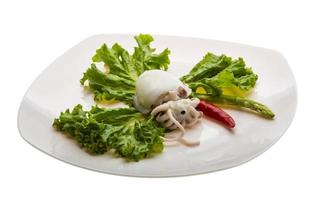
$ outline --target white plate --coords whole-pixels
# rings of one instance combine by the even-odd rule
[[[208,51],[218,54],[226,54],[233,57],[243,57],[248,65],[260,76],[256,87],[250,98],[254,99],[267,105],[275,112],[276,116],[275,120],[267,120],[249,112],[234,110],[227,110],[235,119],[237,124],[232,133],[213,121],[204,120],[198,125],[188,131],[186,137],[201,139],[201,145],[194,148],[182,146],[166,147],[162,153],[154,157],[137,162],[127,162],[120,158],[116,158],[108,154],[97,156],[91,156],[77,146],[74,141],[55,131],[51,126],[54,118],[67,108],[72,108],[77,104],[82,104],[86,110],[94,104],[93,95],[85,93],[79,83],[80,78],[91,62],[91,57],[102,43],[112,44],[116,41],[132,52],[135,43],[132,35],[99,35],[91,37],[83,41],[65,53],[51,64],[33,83],[25,95],[21,103],[18,118],[18,126],[21,134],[24,139],[38,149],[56,158],[81,167],[107,173],[132,176],[160,177],[189,175],[215,171],[239,165],[255,157],[263,152],[278,140],[288,128],[295,113],[297,100],[295,79],[284,57],[276,51],[240,44],[203,39],[168,36],[155,36],[154,47],[161,50],[167,47],[171,50],[171,62],[169,71],[177,76],[188,72],[203,56]]]

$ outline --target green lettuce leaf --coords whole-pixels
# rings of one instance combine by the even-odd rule
[[[102,154],[112,149],[116,154],[128,160],[132,160],[137,161],[153,154],[162,152],[163,148],[163,141],[160,136],[163,136],[165,129],[163,128],[153,119],[140,113],[133,108],[127,108],[107,109],[94,106],[88,111],[84,111],[81,105],[76,105],[72,111],[68,109],[60,114],[59,118],[55,118],[53,125],[55,129],[76,140],[81,147],[91,154]]]
[[[207,53],[201,61],[197,64],[194,67],[190,72],[190,73],[182,77],[181,80],[186,83],[195,91],[198,87],[202,87],[208,93],[212,95],[217,96],[223,93],[223,89],[233,88],[247,91],[251,89],[255,86],[258,76],[254,74],[251,68],[246,67],[245,63],[242,58],[234,60],[230,57],[224,55],[218,56],[211,53]]]
[[[141,34],[135,37],[134,37],[137,42],[138,46],[134,48],[134,52],[132,56],[137,70],[138,70],[138,75],[142,74],[144,71],[149,70],[158,69],[166,71],[170,62],[169,58],[170,50],[168,49],[163,50],[161,53],[157,54],[153,53],[157,50],[155,48],[151,48],[150,45],[154,40],[152,36],[150,35],[145,34]]]
[[[89,80],[89,89],[93,91],[95,96],[95,100],[98,101],[115,99],[129,104],[132,102],[132,98],[135,93],[135,84],[134,80],[124,78],[124,77],[113,74],[112,73],[106,74],[97,68],[95,64],[91,64],[91,66],[84,74],[80,84],[84,84],[85,80]]]
[[[93,62],[97,63],[101,62],[105,65],[106,72],[103,72],[97,68],[95,64],[92,64],[90,68],[85,72],[80,82],[83,86],[87,80],[90,89],[94,92],[96,101],[107,100],[111,100],[113,99],[121,101],[127,104],[131,104],[133,95],[135,94],[135,82],[140,74],[147,70],[156,69],[167,70],[170,62],[169,57],[170,51],[166,49],[160,53],[156,54],[155,49],[150,47],[151,42],[153,41],[153,37],[151,35],[141,34],[135,37],[138,46],[134,48],[134,52],[131,56],[128,51],[124,49],[117,43],[110,48],[105,44],[100,47],[92,58]]]
[[[224,55],[218,56],[214,54],[210,53],[207,53],[200,62],[197,63],[188,74],[182,77],[181,78],[182,81],[186,83],[190,83],[201,80],[201,79],[215,76],[217,74],[227,67],[232,63],[232,59],[231,58]]]

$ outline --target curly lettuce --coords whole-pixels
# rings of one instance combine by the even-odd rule
[[[84,74],[80,82],[83,86],[87,80],[90,89],[94,92],[96,101],[109,100],[118,100],[130,105],[132,101],[132,98],[135,93],[135,83],[139,75],[145,71],[154,69],[167,70],[170,62],[169,57],[170,52],[168,48],[159,53],[155,53],[156,49],[149,47],[153,40],[152,35],[142,34],[134,37],[138,46],[134,48],[134,52],[131,56],[129,52],[116,43],[110,48],[104,43],[100,48],[96,50],[96,54],[92,58],[93,62],[98,63],[104,63],[106,73],[98,69],[94,63],[91,66]]]
[[[60,116],[54,120],[53,127],[64,134],[76,140],[80,147],[84,149],[91,154],[101,154],[113,150],[118,155],[128,160],[138,161],[139,160],[154,154],[162,152],[164,147],[162,137],[165,130],[155,120],[148,116],[143,115],[133,108],[121,108],[111,109],[101,108],[94,106],[88,111],[84,111],[81,105],[76,105],[72,111],[68,109],[60,114]]]

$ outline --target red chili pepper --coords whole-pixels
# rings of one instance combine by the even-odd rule
[[[212,104],[205,101],[200,100],[200,102],[197,107],[197,109],[203,112],[204,114],[205,115],[214,119],[230,128],[234,128],[235,126],[235,122],[233,118],[228,114],[220,108]]]

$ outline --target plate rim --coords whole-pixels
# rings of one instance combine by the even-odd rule
[[[138,175],[123,173],[117,173],[110,170],[103,170],[97,169],[93,167],[88,167],[81,165],[75,163],[59,157],[44,150],[34,144],[26,138],[24,136],[21,129],[20,122],[20,116],[23,104],[26,96],[34,84],[41,76],[44,73],[49,69],[51,65],[61,58],[65,54],[78,46],[84,42],[92,38],[104,36],[117,36],[132,37],[138,34],[128,33],[107,33],[103,34],[95,34],[85,38],[70,48],[69,48],[51,62],[35,77],[22,97],[19,106],[17,116],[17,128],[20,135],[24,140],[34,148],[60,161],[62,161],[73,166],[79,167],[83,169],[105,174],[121,176],[127,177],[148,178],[160,178],[179,177],[183,177],[200,175],[210,173],[217,172],[225,170],[239,166],[249,162],[265,152],[278,142],[285,134],[291,126],[294,120],[297,113],[298,101],[298,89],[297,82],[292,69],[284,55],[280,52],[274,49],[262,47],[241,43],[228,41],[218,40],[202,37],[195,37],[178,35],[174,35],[150,34],[154,37],[172,37],[184,39],[205,40],[216,42],[236,45],[254,48],[257,48],[273,52],[281,57],[285,62],[287,66],[294,81],[294,111],[287,125],[278,137],[272,142],[264,148],[246,159],[229,166],[213,170],[207,169],[199,171],[186,173],[164,175],[146,175],[138,174]]]

